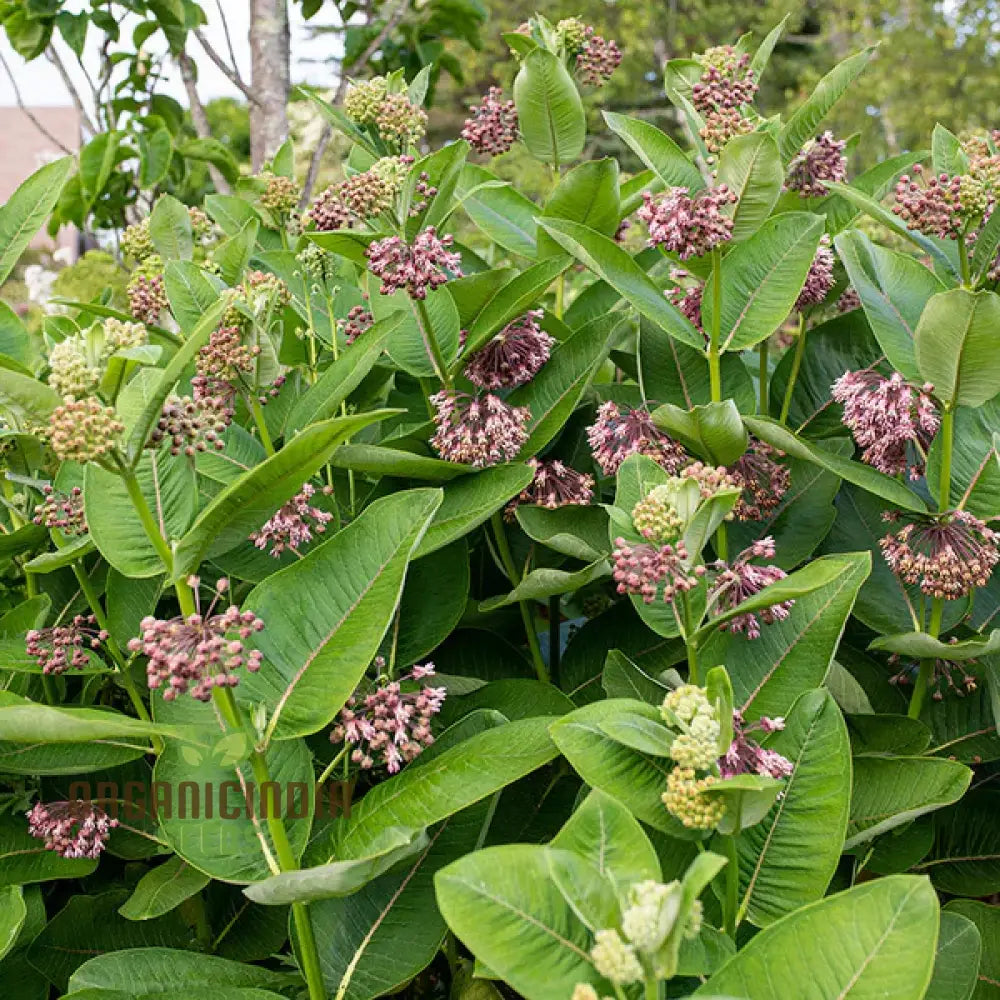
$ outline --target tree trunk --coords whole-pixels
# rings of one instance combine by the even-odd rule
[[[286,0],[250,0],[250,22],[249,37],[251,52],[252,88],[259,103],[250,105],[251,149],[253,170],[258,172],[266,160],[272,156],[288,136],[287,106],[290,88],[290,34]]]

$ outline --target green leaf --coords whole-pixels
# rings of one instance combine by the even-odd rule
[[[744,421],[750,433],[788,455],[818,464],[847,481],[906,510],[917,512],[926,512],[926,505],[918,495],[897,480],[867,466],[807,442],[774,420],[762,417],[744,416]]]
[[[945,404],[975,406],[982,404],[997,394],[997,382],[1000,376],[1000,296],[990,291],[971,292],[963,287],[935,294],[928,302],[921,316],[914,335],[917,366],[923,379],[933,384],[935,396]]]
[[[236,286],[240,281],[245,270],[248,266],[255,249],[260,225],[256,219],[249,219],[239,231],[212,249],[212,261],[218,265],[223,280],[230,286]]]
[[[252,531],[258,529],[276,509],[289,500],[323,465],[339,444],[362,428],[396,411],[379,410],[330,419],[311,425],[295,437],[274,455],[246,473],[214,497],[180,541],[174,552],[174,576],[181,579],[197,570],[202,560],[227,551],[246,539]]]
[[[169,912],[191,897],[199,893],[210,881],[209,876],[193,868],[181,858],[174,856],[148,872],[141,878],[129,898],[117,911],[128,920],[138,921],[153,919]]]
[[[858,230],[851,230],[836,236],[835,246],[854,288],[858,293],[872,330],[889,363],[910,381],[921,381],[917,365],[914,338],[920,317],[929,300],[938,293],[944,291],[944,286],[931,270],[910,256],[877,246]]]
[[[542,212],[542,217],[566,219],[585,225],[612,238],[620,222],[619,187],[619,172],[617,160],[610,158],[584,162],[567,172],[548,197]],[[562,256],[562,249],[546,232],[540,232],[538,242],[538,257],[542,258],[557,254]]]
[[[572,592],[594,581],[610,575],[611,569],[606,559],[602,559],[579,570],[571,571],[548,568],[541,568],[530,571],[509,593],[484,600],[479,603],[479,610],[485,614],[522,601],[538,601],[553,596]]]
[[[46,421],[51,413],[62,401],[58,393],[47,385],[35,379],[4,367],[0,367],[0,403],[22,413],[26,416],[42,422]]]
[[[534,470],[525,463],[516,463],[482,470],[448,483],[444,488],[444,499],[415,553],[414,558],[425,556],[461,537],[487,520],[508,501],[525,489],[534,479]]]
[[[967,173],[969,165],[967,157],[958,138],[938,122],[932,131],[932,165],[935,174],[946,173],[950,175],[955,174],[959,175]]]
[[[190,260],[193,253],[193,238],[191,222],[187,207],[171,195],[163,195],[156,201],[149,219],[150,236],[157,251],[165,260]]]
[[[684,187],[694,192],[704,188],[705,182],[697,168],[679,146],[665,133],[647,121],[604,110],[603,115],[609,128],[623,140],[626,144],[661,181],[666,188]]]
[[[27,915],[27,909],[23,896],[23,888],[19,885],[8,885],[0,888],[0,959],[9,952],[16,942]]]
[[[586,136],[586,118],[581,98],[574,82],[563,62],[550,52],[540,48],[526,54],[514,83],[513,92],[518,114],[520,136],[531,155],[537,159],[557,166],[572,161],[582,153]]]
[[[476,472],[475,466],[450,462],[420,454],[377,445],[351,443],[339,447],[334,453],[329,463],[336,468],[344,468],[362,472],[376,478],[387,476],[399,478],[409,478],[431,482],[446,482]]]
[[[747,445],[747,434],[735,402],[731,398],[720,402],[698,405],[687,410],[669,403],[657,408],[651,415],[654,423],[673,437],[678,439],[712,464],[731,465],[745,453]]]
[[[166,127],[161,126],[148,133],[141,133],[139,137],[140,159],[139,184],[143,189],[151,189],[164,180],[167,175],[173,154],[173,144],[170,132]]]
[[[787,212],[770,218],[754,234],[734,248],[722,261],[722,290],[719,317],[720,342],[723,350],[738,350],[753,346],[771,335],[787,317],[799,295],[824,229],[823,218],[809,213]],[[703,329],[711,330],[715,321],[713,296],[705,295],[702,307]]]
[[[780,195],[784,179],[784,172],[776,138],[767,132],[754,132],[749,134],[736,136],[727,143],[719,156],[718,181],[727,185],[738,198],[733,214],[732,242],[739,242],[753,235],[769,216]]]
[[[466,164],[461,175],[458,201],[472,222],[489,239],[508,251],[533,259],[537,251],[536,237],[537,229],[535,219],[539,208],[509,183],[502,181],[494,174],[479,165]]]
[[[427,828],[487,797],[552,760],[559,754],[547,733],[550,718],[538,717],[515,721],[474,735],[416,767],[409,767],[369,791],[341,827],[335,846],[336,857],[346,859],[365,858],[391,827]]]
[[[164,274],[164,285],[170,305],[171,312],[184,332],[190,334],[196,329],[206,312],[219,298],[219,290],[206,273],[197,265],[187,259],[168,262]]]
[[[888,193],[901,173],[927,158],[927,151],[918,150],[897,155],[876,164],[855,177],[849,186],[860,193],[873,199],[877,203]],[[831,194],[815,205],[815,210],[827,216],[827,231],[831,234],[837,234],[852,223],[859,213],[860,209],[840,195]]]
[[[850,821],[845,849],[867,842],[878,835],[902,825],[917,817],[955,802],[966,792],[972,777],[972,771],[963,764],[940,758],[906,757],[860,757],[855,759]]]
[[[535,845],[502,845],[475,852],[445,867],[435,878],[438,903],[450,928],[477,958],[528,1000],[552,1000],[570,995],[577,984],[586,983],[607,994],[612,989],[597,972],[589,955],[593,933],[566,896],[566,887],[573,886],[574,901],[589,894],[612,915],[618,909],[613,890],[588,861],[569,851]]]
[[[373,296],[372,310],[376,320],[385,321],[398,315],[402,319],[392,327],[387,343],[387,351],[398,366],[415,378],[430,378],[441,377],[443,373],[438,372],[428,333],[425,327],[428,323],[443,356],[444,365],[450,366],[459,352],[460,340],[460,324],[458,312],[447,287],[440,287],[429,292],[423,301],[412,299],[403,289],[388,296]]]
[[[529,537],[555,551],[589,563],[610,555],[608,516],[603,507],[569,505],[554,509],[520,503],[516,510],[517,522]]]
[[[333,362],[307,391],[296,400],[289,413],[285,423],[286,433],[295,433],[313,423],[333,416],[347,398],[361,383],[381,356],[386,339],[403,320],[403,313],[396,313],[374,324],[357,343],[348,347],[338,360]]]
[[[764,820],[742,832],[739,841],[741,907],[751,922],[763,927],[807,904],[822,899],[839,863],[849,813],[851,759],[847,731],[839,710],[829,693],[817,689],[800,696],[787,717],[785,729],[766,741],[766,746],[786,757],[794,767],[781,796]]]
[[[44,848],[44,843],[29,834],[24,816],[8,814],[0,818],[0,886],[24,885],[57,879],[68,879],[81,878],[91,873],[96,867],[96,861],[89,859],[68,859]]]
[[[909,658],[932,658],[955,662],[961,662],[1000,652],[1000,628],[990,632],[986,638],[946,643],[935,637],[923,632],[918,631],[879,637],[871,642],[868,648],[900,654]]]
[[[938,931],[938,901],[927,879],[897,874],[850,889],[791,913],[756,936],[731,960],[694,993],[693,997],[737,996],[750,1000],[839,1000],[878,1000],[888,994],[900,1000],[920,1000],[930,982]]]
[[[662,291],[631,256],[612,240],[582,225],[565,220],[539,219],[539,224],[569,253],[575,257],[601,279],[611,286],[641,314],[680,341],[700,350],[704,348],[704,337],[664,296]]]
[[[141,741],[151,735],[181,736],[180,730],[133,718],[113,711],[93,708],[66,708],[47,706],[4,693],[4,701],[0,701],[0,740],[32,743],[49,742],[85,742],[95,740],[108,740]]]
[[[861,74],[874,54],[877,46],[870,46],[843,60],[820,80],[809,97],[794,113],[780,131],[779,143],[783,162],[788,163],[805,142],[816,135],[818,126],[856,78]]]
[[[0,283],[5,282],[31,240],[49,217],[58,200],[67,179],[74,166],[74,158],[64,157],[47,164],[35,172],[20,185],[0,209]]]
[[[253,644],[263,653],[268,667],[244,681],[239,694],[270,706],[268,735],[283,739],[311,733],[326,725],[348,699],[374,656],[391,621],[402,590],[407,564],[429,521],[441,503],[441,491],[426,489],[400,492],[372,503],[356,520],[289,567],[270,576],[251,592],[244,605],[268,623],[266,629],[254,636]]]
[[[985,896],[997,891],[1000,886],[1000,839],[995,822],[996,808],[1000,799],[992,789],[983,788],[972,791],[950,808],[942,810],[933,817],[933,846],[929,854],[913,869],[929,876],[938,890],[953,895]]]
[[[980,933],[981,943],[981,958],[976,970],[976,985],[971,1000],[996,1000],[1000,995],[1000,935],[1000,907],[971,899],[959,899],[949,902],[942,914],[960,915],[974,923]]]
[[[610,650],[607,655],[601,679],[603,689],[610,699],[625,698],[643,701],[653,705],[660,705],[669,690],[667,686],[649,675],[619,650]]]
[[[969,1000],[976,986],[982,947],[982,939],[978,928],[972,920],[950,909],[944,909],[941,914],[940,929],[932,979],[923,1000]]]
[[[177,148],[177,152],[186,159],[209,163],[217,167],[227,181],[231,184],[235,184],[239,178],[239,167],[231,151],[219,140],[212,138],[198,138],[188,140],[180,144]]]

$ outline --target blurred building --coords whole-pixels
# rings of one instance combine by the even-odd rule
[[[54,139],[75,154],[81,146],[81,129],[79,113],[74,107],[46,107],[28,107],[27,112],[17,107],[0,107],[0,203],[6,200],[27,177],[44,164],[65,154]],[[66,248],[75,260],[78,252],[79,234],[73,227],[62,227],[55,241],[42,230],[32,241],[32,247],[53,249]],[[33,116],[52,137],[46,136],[31,119]]]

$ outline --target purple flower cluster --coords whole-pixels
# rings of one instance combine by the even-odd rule
[[[791,761],[775,751],[762,747],[749,735],[755,732],[769,734],[784,729],[785,723],[783,718],[771,718],[764,716],[754,723],[746,724],[740,711],[733,710],[733,739],[728,751],[718,760],[721,778],[730,778],[742,774],[752,774],[779,779],[789,777],[795,769]]]
[[[148,273],[136,272],[130,280],[126,290],[129,301],[129,313],[137,320],[148,325],[156,324],[162,312],[169,308],[169,301],[167,297],[162,273]]]
[[[461,136],[477,151],[486,155],[497,155],[507,152],[518,138],[518,116],[513,100],[503,100],[502,89],[493,85],[482,99],[480,105],[470,105],[471,117],[465,121]]]
[[[586,431],[594,459],[605,475],[612,476],[616,474],[622,463],[630,455],[640,453],[655,460],[670,474],[676,473],[689,461],[689,457],[681,445],[656,427],[647,411],[643,409],[622,410],[611,400],[600,405],[595,423]]]
[[[824,234],[809,269],[802,289],[793,308],[800,312],[806,308],[823,302],[834,285],[834,255],[831,249],[829,236]]]
[[[486,390],[517,387],[531,380],[548,360],[555,340],[541,329],[539,322],[543,314],[541,310],[532,310],[507,325],[483,347],[471,356],[464,369],[466,377],[479,388]]]
[[[749,54],[741,52],[731,45],[709,48],[698,59],[704,68],[700,79],[692,86],[692,104],[702,114],[721,108],[735,108],[752,103],[759,87],[752,68]]]
[[[703,116],[704,124],[699,130],[699,134],[703,141],[708,152],[712,154],[720,153],[730,140],[739,135],[755,131],[755,124],[752,119],[744,117],[738,107],[718,107],[706,111]]]
[[[588,35],[583,47],[577,57],[576,68],[582,83],[588,86],[601,87],[609,80],[622,61],[622,53],[615,40],[607,40],[601,36],[593,33],[593,28],[588,26]]]
[[[766,519],[776,510],[789,488],[791,475],[789,469],[774,458],[783,454],[756,438],[750,438],[746,452],[728,470],[737,486],[741,487],[743,492],[733,511],[737,518],[744,521],[758,521]]]
[[[612,554],[614,579],[618,593],[640,596],[645,604],[654,602],[662,584],[662,599],[669,604],[678,593],[690,591],[705,573],[704,566],[686,567],[688,554],[682,541],[674,545],[628,544],[625,538],[620,537],[615,540],[615,548]]]
[[[212,332],[206,345],[199,350],[196,360],[196,369],[197,375],[214,382],[226,383],[233,385],[242,381],[244,376],[254,371],[256,357],[260,354],[260,347],[243,345],[240,328],[235,325],[222,325]]]
[[[698,281],[692,285],[685,285],[681,283],[691,276],[686,270],[676,268],[671,270],[670,277],[676,284],[665,292],[666,297],[699,331],[703,332],[701,312],[704,289],[704,285]]]
[[[315,507],[310,501],[316,490],[310,483],[305,483],[301,490],[271,516],[260,529],[251,533],[250,539],[258,549],[263,550],[270,546],[270,554],[277,559],[287,549],[297,553],[300,547],[310,542],[314,534],[324,534],[326,526],[333,518],[333,514]],[[331,486],[323,487],[323,493],[328,496],[333,492]]]
[[[417,691],[403,691],[400,682],[381,679],[381,683],[366,695],[355,692],[341,711],[338,722],[330,733],[330,741],[336,744],[345,743],[352,746],[351,760],[363,769],[372,769],[377,764],[385,767],[390,774],[396,774],[403,765],[415,759],[425,747],[432,744],[431,720],[440,710],[447,693],[444,687],[424,686]],[[402,680],[417,682],[434,675],[433,663],[414,666]],[[385,666],[380,657],[376,662],[380,670]]]
[[[350,345],[374,324],[373,314],[364,305],[356,305],[350,309],[342,326],[343,333],[347,344]]]
[[[404,288],[413,299],[425,299],[428,292],[445,283],[451,277],[462,277],[460,254],[450,250],[454,239],[449,235],[438,237],[435,227],[427,227],[409,244],[396,236],[372,242],[366,252],[370,271],[381,280],[380,294],[389,295]]]
[[[504,513],[510,520],[519,504],[529,504],[551,509],[572,505],[589,505],[593,498],[594,481],[591,476],[578,472],[559,460],[541,461],[534,457],[528,461],[534,471],[534,478],[531,484],[509,503]]]
[[[988,584],[993,570],[1000,558],[1000,533],[991,529],[981,520],[965,511],[956,510],[945,514],[916,518],[903,526],[898,532],[886,535],[879,543],[887,564],[905,583],[919,586],[922,593],[934,599],[954,600]],[[897,520],[900,515],[886,514],[885,520]]]
[[[733,219],[722,213],[725,206],[735,203],[739,198],[724,183],[691,195],[688,188],[676,187],[656,197],[645,191],[642,204],[636,214],[648,227],[650,244],[678,254],[681,260],[702,256],[732,237]]]
[[[437,428],[430,442],[439,456],[447,461],[484,467],[514,460],[528,439],[527,424],[532,412],[526,407],[513,407],[494,394],[488,393],[479,398],[452,390],[443,390],[429,397],[435,408],[434,422]]]
[[[167,441],[172,455],[184,454],[190,457],[211,447],[221,451],[225,446],[223,436],[231,420],[231,408],[226,400],[212,395],[199,399],[171,395],[167,399],[151,435],[147,446],[156,449]]]
[[[869,369],[845,373],[832,386],[832,398],[843,406],[843,422],[851,431],[857,444],[862,448],[862,459],[880,471],[893,476],[908,470],[907,447],[912,442],[925,452],[941,423],[930,394],[933,387],[927,384],[917,389],[907,384],[902,375],[895,371],[888,379]],[[910,479],[917,479],[922,472],[922,466],[916,463],[910,470]]]
[[[730,610],[774,583],[786,577],[786,572],[773,565],[759,566],[750,561],[756,558],[774,559],[775,545],[773,538],[767,537],[756,541],[740,553],[732,563],[717,561],[713,567],[717,572],[710,591],[710,604],[716,604],[719,613]],[[776,603],[758,612],[748,612],[737,616],[720,625],[721,630],[736,633],[745,633],[748,639],[760,638],[760,624],[772,624],[787,618],[794,603],[794,599]]]
[[[962,237],[970,221],[977,219],[988,213],[991,206],[990,196],[982,182],[969,175],[950,176],[943,173],[927,178],[921,164],[913,166],[913,176],[902,175],[896,185],[893,211],[909,227],[926,235],[946,239],[957,239]]]
[[[85,517],[82,489],[78,486],[72,488],[68,494],[57,492],[51,484],[45,484],[42,488],[43,501],[34,508],[33,523],[52,529],[58,529],[69,535],[84,535],[88,530]]]
[[[108,816],[102,809],[87,801],[74,800],[48,803],[37,802],[27,814],[29,833],[34,837],[44,841],[45,848],[69,859],[85,858],[97,859],[103,850],[113,828],[118,827],[118,821]]]
[[[26,653],[35,659],[45,675],[59,675],[72,668],[81,669],[87,666],[88,658],[84,651],[87,647],[94,649],[109,638],[107,630],[97,628],[96,618],[92,615],[76,615],[68,625],[29,630],[26,635]]]
[[[847,178],[847,159],[844,154],[846,140],[837,140],[831,131],[826,131],[805,144],[790,162],[785,182],[786,189],[798,192],[803,198],[817,198],[826,196],[829,192],[824,182],[844,182]]]
[[[243,641],[264,628],[264,622],[251,611],[242,612],[233,604],[221,613],[214,613],[219,599],[228,588],[228,580],[220,579],[216,586],[216,594],[203,616],[198,591],[200,580],[191,576],[187,583],[195,592],[197,611],[187,616],[164,620],[148,616],[141,621],[141,637],[129,640],[128,649],[134,653],[141,653],[148,657],[147,680],[149,689],[157,689],[166,684],[164,699],[171,700],[188,691],[199,701],[209,701],[213,687],[236,687],[240,678],[233,672],[241,666],[254,673],[261,667],[262,655],[258,650],[246,651]]]

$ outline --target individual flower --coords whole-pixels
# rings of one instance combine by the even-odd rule
[[[617,585],[618,593],[640,596],[645,604],[651,604],[662,589],[662,599],[669,604],[678,593],[687,592],[696,586],[704,572],[703,566],[687,567],[688,554],[682,541],[675,545],[629,544],[623,537],[615,539],[615,547],[612,554],[613,566],[613,578]]]
[[[742,489],[742,494],[733,511],[736,518],[745,521],[761,521],[771,516],[779,507],[790,486],[791,474],[787,466],[776,460],[782,453],[758,439],[751,437],[745,452],[728,470],[734,483]]]
[[[718,784],[719,779],[710,774],[698,779],[694,769],[677,765],[667,776],[667,788],[660,798],[670,814],[680,821],[686,828],[707,830],[716,827],[726,813],[726,806],[721,797],[709,796],[703,794]]]
[[[145,259],[140,269],[135,271],[126,287],[131,315],[140,322],[149,325],[157,324],[161,314],[169,308],[169,301],[166,294],[163,275],[163,261],[158,255],[152,255]]]
[[[681,260],[704,255],[717,246],[731,239],[733,224],[732,218],[722,213],[725,206],[735,203],[739,198],[724,184],[692,194],[684,187],[675,187],[657,196],[644,192],[642,205],[637,212],[638,217],[647,224],[650,244],[677,253]]]
[[[264,627],[264,622],[251,611],[242,612],[233,604],[221,612],[215,611],[220,599],[228,588],[228,579],[219,579],[212,602],[203,614],[201,609],[198,577],[190,577],[187,582],[194,589],[196,609],[191,615],[162,620],[147,615],[140,624],[141,636],[129,640],[128,649],[134,653],[141,653],[147,657],[147,680],[149,689],[158,689],[165,685],[164,700],[171,700],[188,691],[196,700],[209,701],[213,687],[234,687],[240,682],[236,670],[241,667],[254,673],[261,667],[262,655],[258,650],[246,650],[244,641]]]
[[[607,82],[621,63],[623,55],[616,42],[593,33],[592,27],[585,43],[576,60],[576,69],[582,83],[587,86],[600,87]]]
[[[515,460],[528,438],[527,424],[532,412],[526,407],[513,407],[494,394],[475,397],[452,390],[443,390],[429,397],[435,409],[434,422],[437,430],[429,442],[440,457],[448,461],[484,467]]]
[[[834,285],[834,256],[830,246],[829,236],[824,234],[809,269],[803,286],[793,308],[800,312],[808,307],[822,303]]]
[[[100,381],[102,374],[101,368],[91,363],[83,339],[78,336],[69,336],[54,345],[49,354],[49,362],[50,372],[48,380],[53,389],[63,397],[83,397],[94,389]]]
[[[702,77],[692,86],[692,102],[696,109],[704,115],[717,109],[735,108],[752,103],[759,87],[755,73],[751,67],[749,54],[740,52],[731,45],[711,47],[696,58],[703,68]]]
[[[892,477],[908,470],[907,446],[912,444],[925,454],[941,422],[929,393],[933,387],[927,384],[918,389],[910,386],[897,371],[887,379],[870,369],[844,373],[832,386],[832,398],[843,406],[843,422],[851,431],[855,441],[862,450],[862,460]],[[914,464],[910,471],[910,479],[917,479],[922,471],[922,464]]]
[[[310,502],[316,491],[310,483],[305,483],[302,489],[269,518],[260,529],[251,533],[250,539],[258,549],[263,550],[270,546],[270,554],[277,559],[287,549],[298,554],[298,550],[313,539],[313,534],[324,534],[327,524],[334,518],[331,513],[316,507]],[[330,495],[333,489],[327,486],[323,490],[324,495]]]
[[[42,502],[34,507],[33,523],[51,529],[58,529],[68,535],[82,535],[88,531],[85,516],[82,489],[77,486],[72,488],[68,494],[56,491],[51,484],[45,484],[42,488]]]
[[[806,143],[790,162],[784,186],[806,198],[824,197],[830,192],[823,182],[845,182],[847,178],[847,159],[844,154],[846,140],[837,140],[831,131],[827,131]]]
[[[638,958],[634,947],[623,940],[615,929],[602,929],[595,932],[595,943],[589,954],[597,973],[616,986],[622,986],[642,981],[644,977],[644,970]]]
[[[29,833],[34,837],[44,841],[44,847],[68,859],[81,858],[97,859],[103,850],[113,828],[118,827],[118,820],[110,817],[104,810],[90,802],[80,800],[47,803],[37,802],[27,814]]]
[[[647,541],[657,544],[673,543],[683,531],[684,521],[673,503],[674,491],[670,485],[664,484],[655,487],[644,497],[635,504],[631,514],[634,527]]]
[[[943,173],[927,178],[921,163],[913,166],[913,176],[902,175],[896,185],[893,211],[908,227],[926,235],[946,239],[957,239],[963,236],[969,224],[987,214],[991,205],[991,198],[983,183],[970,175],[950,175]]]
[[[292,178],[276,175],[270,172],[263,172],[258,179],[264,184],[264,190],[259,199],[262,206],[278,216],[284,216],[296,210],[301,193],[301,189],[297,182]]]
[[[355,305],[348,312],[346,320],[341,321],[341,328],[347,344],[350,345],[374,324],[374,317],[370,310],[362,305]]]
[[[716,604],[719,613],[732,609],[762,591],[770,585],[786,577],[786,572],[774,565],[759,566],[753,563],[752,559],[773,559],[775,555],[775,544],[773,538],[766,537],[756,541],[740,553],[732,563],[717,561],[712,568],[718,572],[710,589],[709,601]],[[740,614],[719,626],[721,630],[736,633],[745,633],[748,639],[759,639],[761,623],[769,625],[787,618],[795,600],[787,600],[775,603],[759,611]]]
[[[727,778],[742,774],[755,774],[766,777],[777,778],[788,778],[794,770],[792,762],[777,752],[760,746],[750,734],[757,732],[768,734],[784,729],[784,719],[763,716],[756,722],[746,723],[740,711],[733,710],[733,740],[727,751],[718,761],[721,778]]]
[[[86,648],[95,649],[108,639],[108,632],[97,627],[96,618],[92,615],[76,615],[68,625],[29,630],[26,634],[26,653],[35,659],[45,675],[59,675],[70,669],[84,669],[90,660],[85,652]]]
[[[531,310],[508,324],[485,345],[474,353],[466,363],[464,371],[467,378],[480,389],[514,388],[531,380],[548,360],[555,340],[541,329],[539,322],[543,314],[543,310]]]
[[[639,453],[653,459],[670,474],[677,472],[689,459],[682,446],[655,426],[649,413],[644,409],[627,409],[623,411],[611,400],[599,406],[595,423],[587,429],[587,436],[595,461],[606,476],[614,476],[628,455]]]
[[[96,398],[89,397],[79,400],[68,398],[51,413],[46,435],[52,450],[60,460],[82,463],[98,460],[115,448],[120,434],[124,432],[124,424],[118,419],[115,409],[105,406]]]
[[[434,675],[434,664],[416,665],[398,682],[381,676],[374,688],[366,694],[356,690],[341,710],[336,724],[330,734],[331,743],[351,745],[351,760],[365,770],[383,765],[391,775],[397,773],[404,764],[413,760],[434,741],[431,729],[431,719],[439,712],[446,697],[446,688],[425,685],[414,691],[403,691],[404,682],[418,682]],[[380,671],[384,668],[384,660],[378,658],[375,663]]]
[[[593,498],[594,481],[591,476],[578,472],[559,460],[541,461],[533,457],[529,462],[534,471],[534,477],[530,485],[508,504],[505,513],[509,520],[513,518],[515,509],[521,504],[531,504],[549,509],[555,509],[570,505],[589,505]]]
[[[223,436],[231,421],[231,410],[227,401],[213,396],[200,399],[172,394],[166,400],[146,446],[155,449],[164,443],[169,444],[171,454],[176,456],[182,453],[190,457],[211,447],[221,451],[225,445]]]
[[[499,87],[491,86],[479,105],[470,105],[471,117],[465,121],[461,135],[477,152],[492,156],[507,152],[518,138],[518,116],[513,100],[503,100],[502,91]]]
[[[955,510],[945,514],[920,517],[915,516],[898,531],[885,536],[879,543],[884,557],[890,568],[907,584],[919,585],[921,593],[936,599],[954,600],[987,585],[994,567],[1000,559],[1000,535],[981,520],[965,511]],[[901,515],[889,514],[884,516],[886,520],[898,520]]]
[[[366,251],[370,271],[381,280],[380,294],[389,295],[404,288],[413,299],[425,299],[428,292],[445,283],[451,277],[462,277],[460,254],[450,250],[454,239],[449,235],[438,237],[435,227],[428,227],[416,236],[412,244],[408,244],[399,237],[395,236],[373,242]]]

